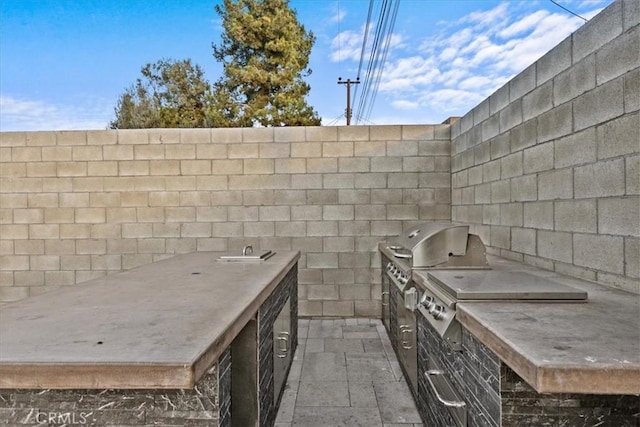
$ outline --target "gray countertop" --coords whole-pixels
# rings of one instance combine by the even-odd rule
[[[540,393],[640,394],[640,296],[576,279],[495,257],[489,258],[493,270],[522,271],[588,292],[588,302],[462,302],[457,305],[457,319],[526,381]]]
[[[182,255],[130,270],[5,305],[0,308],[0,388],[191,388],[231,342],[300,257],[299,252],[281,252],[264,261],[234,262],[215,261],[221,253],[201,252]]]

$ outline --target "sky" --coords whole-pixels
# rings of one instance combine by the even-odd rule
[[[221,42],[221,20],[214,7],[220,0],[0,0],[0,131],[105,129],[114,117],[114,108],[120,95],[141,76],[140,71],[145,64],[164,59],[190,59],[204,70],[206,79],[212,83],[222,76],[222,66],[213,59],[212,44]],[[398,12],[375,99],[370,95],[370,113],[351,124],[438,124],[450,117],[463,115],[585,23],[549,0],[399,0]],[[359,73],[364,80],[369,54],[365,53],[362,68],[360,62],[370,0],[289,0],[290,7],[296,11],[298,20],[316,39],[309,62],[312,74],[304,79],[312,87],[306,101],[321,115],[323,125],[345,125],[346,85],[338,85],[338,78],[355,80]],[[583,18],[590,19],[613,0],[555,0]],[[374,0],[371,29],[375,29],[382,0]],[[352,86],[353,106],[359,106],[360,86]],[[374,40],[371,31],[367,41]]]

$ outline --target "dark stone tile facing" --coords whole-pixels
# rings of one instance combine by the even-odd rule
[[[71,426],[75,425],[90,426],[119,425],[134,426],[156,425],[173,426],[217,426],[219,418],[218,385],[219,365],[215,365],[196,385],[195,389],[164,390],[0,390],[0,425]],[[228,374],[230,380],[230,369]]]
[[[258,368],[259,410],[259,425],[269,427],[274,425],[281,396],[274,396],[273,357],[273,324],[284,306],[287,299],[291,298],[290,311],[291,325],[290,329],[291,355],[295,352],[298,343],[297,332],[298,323],[297,276],[297,263],[286,275],[273,292],[261,306],[258,312],[258,333],[259,343],[258,350],[259,364]]]
[[[219,409],[219,427],[231,427],[232,423],[231,414],[231,403],[232,399],[231,394],[231,386],[232,382],[231,375],[231,348],[229,347],[222,354],[218,361],[218,383],[219,391],[218,395]]]
[[[631,395],[557,394],[539,394],[511,369],[502,363],[501,370],[502,411],[503,415],[502,425],[506,427],[517,426],[563,426],[597,427],[636,427],[640,425],[640,397]]]
[[[398,353],[398,344],[397,342],[398,328],[397,307],[402,298],[400,291],[392,284],[390,287],[390,298],[389,302],[390,306],[390,328],[389,326],[390,331],[389,336],[392,346],[397,356]]]
[[[427,366],[427,357],[431,354],[448,374],[448,379],[456,390],[463,396],[468,408],[468,427],[519,427],[523,426],[584,427],[640,427],[640,398],[636,396],[614,395],[552,394],[539,394],[475,337],[463,328],[463,352],[453,352],[421,314],[417,312],[418,334],[418,408],[425,424],[431,427],[454,426],[455,422],[445,408],[439,405],[424,376]]]

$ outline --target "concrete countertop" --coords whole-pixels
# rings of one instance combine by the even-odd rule
[[[490,264],[494,270],[524,271],[559,282],[588,292],[588,302],[466,302],[457,304],[457,318],[464,326],[537,391],[543,393],[640,394],[640,296],[550,272],[500,258],[489,257]]]
[[[0,388],[190,388],[216,361],[221,353],[233,340],[299,258],[299,252],[279,252],[265,261],[237,262],[216,262],[221,253],[200,252],[181,255],[151,264],[5,305],[0,308]]]

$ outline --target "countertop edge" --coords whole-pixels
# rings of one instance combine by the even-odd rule
[[[465,310],[464,304],[458,304],[457,320],[522,378],[539,393],[613,394],[640,394],[640,373],[635,366],[631,367],[596,364],[589,366],[538,364],[520,351],[512,344],[493,332],[489,327]]]

